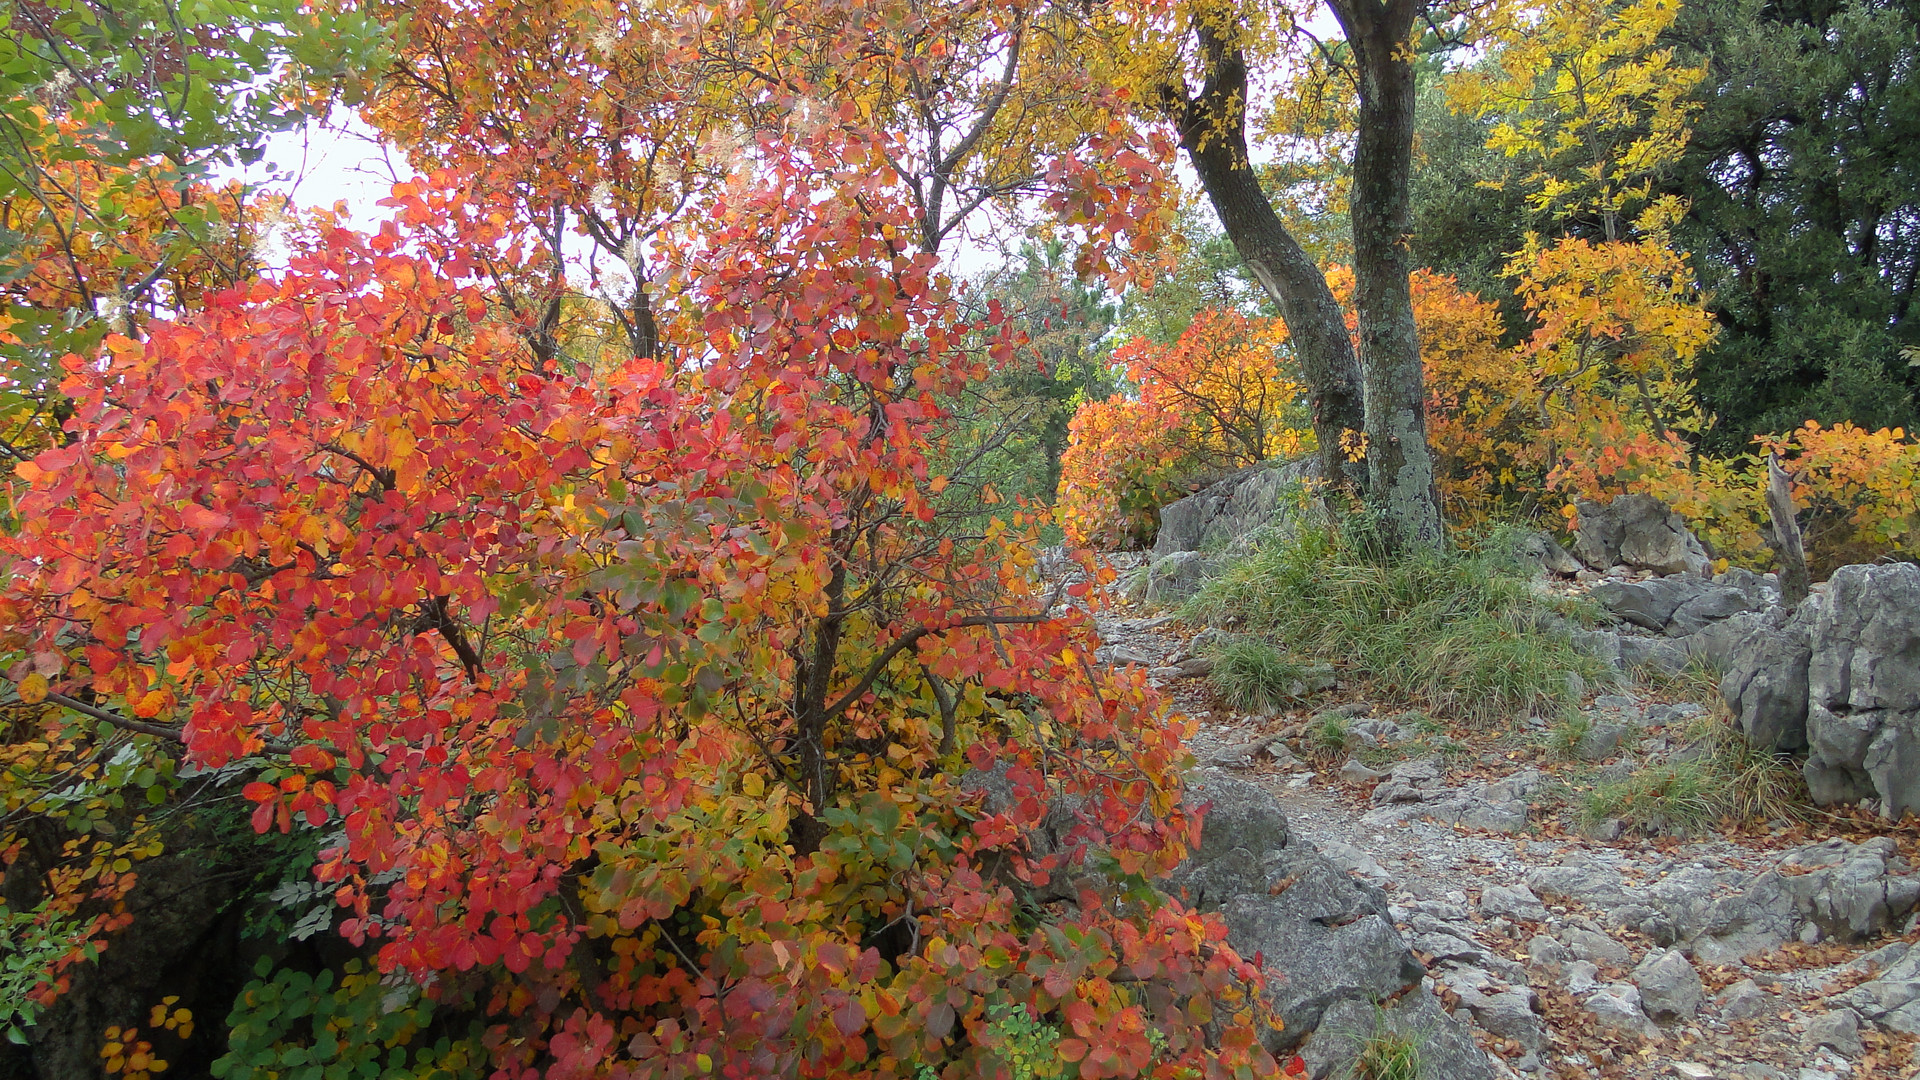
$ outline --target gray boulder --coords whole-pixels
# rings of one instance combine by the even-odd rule
[[[1747,590],[1731,584],[1718,584],[1695,577],[1675,576],[1650,579],[1642,582],[1604,581],[1589,590],[1592,597],[1617,616],[1637,626],[1673,637],[1685,637],[1755,606]]]
[[[1221,555],[1249,548],[1259,537],[1286,534],[1298,526],[1306,506],[1304,483],[1318,475],[1317,459],[1310,457],[1288,462],[1269,462],[1241,469],[1184,498],[1162,507],[1154,549],[1141,569],[1132,590],[1133,599],[1156,605],[1174,604],[1189,597],[1227,562]]]
[[[1160,525],[1153,551],[1156,561],[1179,552],[1220,551],[1263,530],[1291,528],[1297,520],[1297,497],[1306,481],[1318,476],[1317,459],[1311,456],[1288,462],[1269,462],[1243,469],[1160,509]]]
[[[1318,1032],[1298,1050],[1312,1080],[1351,1076],[1360,1050],[1385,1029],[1386,1033],[1409,1040],[1419,1049],[1419,1080],[1493,1080],[1493,1067],[1465,1028],[1448,1015],[1437,999],[1422,987],[1382,1007],[1350,998],[1334,1003],[1324,1012]]]
[[[1658,1030],[1643,1010],[1639,989],[1631,984],[1608,984],[1598,988],[1583,1003],[1593,1025],[1597,1028],[1614,1034],[1645,1039],[1658,1038]]]
[[[1656,1020],[1667,1019],[1688,1020],[1695,1016],[1705,996],[1704,986],[1696,970],[1678,950],[1650,953],[1633,972],[1632,981],[1639,988],[1644,1011]]]
[[[1161,557],[1154,557],[1141,567],[1131,591],[1134,599],[1156,607],[1177,603],[1196,592],[1201,584],[1216,572],[1221,564],[1219,558],[1197,551],[1176,551]]]
[[[1548,572],[1564,576],[1574,576],[1581,568],[1581,564],[1551,535],[1543,531],[1531,531],[1515,535],[1508,553],[1517,561],[1529,566],[1535,565]]]
[[[1881,837],[1854,844],[1837,838],[1798,848],[1784,856],[1776,868],[1761,874],[1739,892],[1711,900],[1682,919],[1694,956],[1707,963],[1734,963],[1755,952],[1770,950],[1792,939],[1858,941],[1886,932],[1920,903],[1920,878],[1899,861],[1893,839]]]
[[[1503,916],[1520,921],[1545,922],[1548,917],[1548,911],[1538,896],[1524,885],[1511,887],[1490,884],[1482,893],[1479,904],[1482,914],[1487,917]]]
[[[1809,631],[1811,604],[1807,605],[1782,627],[1758,627],[1733,649],[1719,688],[1746,739],[1755,746],[1794,753],[1807,748],[1808,668],[1813,646]]]
[[[1635,633],[1624,633],[1603,629],[1575,631],[1571,635],[1572,645],[1622,671],[1651,667],[1674,675],[1684,671],[1690,662],[1691,654],[1687,641]]]
[[[1727,1019],[1746,1019],[1761,1015],[1774,1006],[1775,996],[1761,989],[1752,979],[1748,978],[1729,985],[1715,996],[1714,1000],[1721,1016]]]
[[[1621,495],[1606,505],[1580,500],[1576,502],[1580,526],[1575,532],[1573,554],[1595,570],[1604,571],[1621,564],[1662,574],[1690,573],[1704,576],[1710,561],[1703,547],[1687,527],[1683,518],[1653,497],[1642,494]]]
[[[1423,1011],[1417,1002],[1424,969],[1391,922],[1386,896],[1293,837],[1276,800],[1256,785],[1204,772],[1188,783],[1187,804],[1208,806],[1197,847],[1168,883],[1199,909],[1220,912],[1228,928],[1228,941],[1243,957],[1261,957],[1267,977],[1264,994],[1282,1026],[1263,1030],[1262,1039],[1272,1053],[1292,1052],[1319,1030],[1329,1014],[1344,1022],[1363,1013],[1405,1017],[1438,1046],[1452,1047],[1457,1069],[1434,1076],[1488,1077],[1491,1068],[1460,1025],[1439,1010]],[[1338,1037],[1312,1040],[1319,1057],[1336,1065]]]
[[[1894,564],[1845,566],[1834,574],[1824,595],[1816,594],[1803,605],[1809,636],[1807,738],[1811,752],[1804,772],[1816,800],[1827,803],[1873,796],[1880,798],[1882,814],[1896,820],[1909,810],[1920,809],[1920,565]]]
[[[1425,971],[1383,913],[1346,876],[1328,867],[1328,875],[1299,880],[1276,895],[1242,894],[1221,907],[1231,946],[1244,957],[1261,956],[1269,974],[1263,993],[1284,1027],[1263,1030],[1263,1041],[1273,1053],[1289,1051],[1318,1027],[1327,1009],[1342,1000],[1371,1004],[1393,997],[1418,984]]]

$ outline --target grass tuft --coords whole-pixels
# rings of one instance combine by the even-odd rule
[[[1805,819],[1812,807],[1799,771],[1791,761],[1750,745],[1725,716],[1713,716],[1696,723],[1688,732],[1696,755],[1688,759],[1654,765],[1624,779],[1597,787],[1589,796],[1582,816],[1587,825],[1618,818],[1626,826],[1648,832],[1694,832],[1718,820]]]
[[[1237,711],[1261,713],[1276,711],[1289,700],[1306,673],[1302,663],[1268,644],[1256,640],[1240,639],[1221,645],[1212,655],[1213,665],[1209,679],[1228,707]]]
[[[1580,745],[1593,728],[1592,718],[1582,713],[1569,711],[1545,733],[1544,740],[1549,753],[1560,760],[1571,760],[1575,758]]]
[[[1421,1067],[1421,1055],[1418,1043],[1409,1035],[1397,1032],[1377,1031],[1362,1045],[1360,1053],[1353,1066],[1352,1073],[1356,1080],[1417,1080]]]
[[[1304,531],[1266,544],[1210,582],[1186,606],[1187,615],[1216,625],[1232,625],[1302,659],[1332,662],[1379,691],[1422,703],[1431,711],[1483,723],[1509,719],[1529,708],[1557,711],[1572,695],[1570,672],[1592,683],[1610,677],[1603,663],[1574,649],[1568,630],[1586,609],[1536,593],[1527,570],[1501,552],[1511,547],[1494,540],[1476,552],[1422,552],[1394,558],[1380,556],[1363,530],[1350,525]]]
[[[1354,743],[1350,719],[1338,713],[1329,713],[1323,717],[1307,732],[1310,756],[1321,761],[1336,761],[1346,756]]]

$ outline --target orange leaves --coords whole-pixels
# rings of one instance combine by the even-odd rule
[[[1138,395],[1084,404],[1070,423],[1070,443],[1063,454],[1059,515],[1071,541],[1077,544],[1113,545],[1152,535],[1159,506],[1185,493],[1186,484],[1208,473],[1305,451],[1307,422],[1299,403],[1305,389],[1286,375],[1284,364],[1285,328],[1277,319],[1253,319],[1232,311],[1203,311],[1173,347],[1161,347],[1139,338],[1125,344],[1113,355],[1140,389]]]

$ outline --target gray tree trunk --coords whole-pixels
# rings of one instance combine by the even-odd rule
[[[1409,240],[1412,226],[1410,187],[1416,90],[1412,54],[1412,27],[1420,6],[1413,0],[1329,0],[1353,53],[1359,104],[1351,198],[1358,324],[1368,446],[1369,498],[1396,547],[1438,546],[1444,538],[1433,460],[1426,434],[1424,382],[1411,301]]]
[[[1361,373],[1342,310],[1327,285],[1324,274],[1285,227],[1262,190],[1248,155],[1245,131],[1247,68],[1243,50],[1203,27],[1196,29],[1206,66],[1206,80],[1198,96],[1190,99],[1183,89],[1168,91],[1176,100],[1168,102],[1179,126],[1181,143],[1238,254],[1281,311],[1305,381],[1325,477],[1337,479],[1357,492],[1365,492],[1369,478],[1365,465],[1348,461],[1340,449],[1343,434],[1366,430]]]

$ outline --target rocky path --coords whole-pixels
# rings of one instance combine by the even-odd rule
[[[1353,877],[1384,891],[1393,922],[1427,968],[1428,987],[1472,1029],[1503,1075],[1534,1077],[1663,1077],[1825,1080],[1920,1076],[1920,948],[1914,913],[1920,882],[1908,860],[1920,852],[1911,832],[1872,836],[1845,822],[1842,836],[1781,830],[1770,836],[1681,840],[1575,829],[1563,764],[1541,750],[1537,733],[1463,733],[1358,703],[1339,686],[1296,713],[1252,717],[1218,709],[1190,647],[1194,629],[1148,612],[1102,615],[1103,661],[1144,664],[1194,726],[1190,744],[1205,770],[1259,785],[1278,799],[1295,834]],[[1624,774],[1678,751],[1680,723],[1709,705],[1619,692],[1594,699],[1581,757]],[[1324,716],[1341,712],[1348,745],[1337,755],[1326,742]]]

